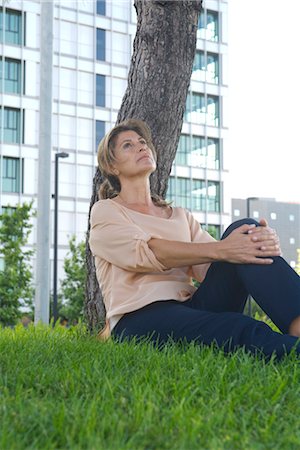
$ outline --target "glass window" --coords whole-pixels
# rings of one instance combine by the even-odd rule
[[[211,83],[218,84],[219,80],[219,71],[218,56],[217,54],[209,53],[206,54],[202,51],[196,51],[193,67],[192,78],[198,81],[205,81]]]
[[[186,165],[196,167],[204,167],[219,170],[219,146],[218,139],[207,138],[207,143],[204,137],[198,136],[181,135],[175,160],[177,165]]]
[[[9,9],[5,9],[5,15],[4,19],[5,27],[5,33],[3,33],[3,10],[1,7],[0,12],[0,42],[4,42],[4,38],[6,44],[21,45],[22,39],[22,19],[21,12]]]
[[[203,211],[220,212],[220,182],[208,181],[207,183],[203,180],[191,180],[187,178],[180,178],[170,177],[167,198],[175,202],[175,206],[179,206],[196,211]]]
[[[192,180],[192,209],[196,211],[201,211],[220,212],[220,183],[212,181],[208,181],[207,183],[203,180]]]
[[[105,133],[105,123],[104,121],[96,120],[96,150],[97,152],[98,146],[102,138],[104,137]]]
[[[219,140],[214,138],[207,138],[207,156],[206,167],[210,169],[213,169],[218,170],[220,167],[220,157],[219,144]]]
[[[295,244],[295,238],[291,237],[289,240],[290,244]]]
[[[212,96],[208,96],[207,99],[207,108],[206,121],[207,125],[216,126],[220,125],[219,124],[219,102],[218,97]]]
[[[292,214],[289,215],[289,220],[292,221],[296,220],[295,219],[295,216]]]
[[[105,55],[106,39],[105,30],[101,29],[97,29],[97,36],[96,55],[96,59],[101,61],[105,61]]]
[[[3,59],[0,59],[0,91],[2,88],[2,79],[4,76],[4,93],[21,93],[21,62],[13,59],[5,58],[4,65],[4,73],[3,70]]]
[[[205,137],[196,136],[192,136],[192,145],[191,150],[188,161],[189,165],[196,167],[204,167],[212,169],[218,169],[219,164],[216,158],[218,158],[218,151],[217,140],[208,138],[206,143]]]
[[[205,144],[205,140],[203,137],[197,136],[192,136],[192,144],[188,160],[189,165],[197,167],[206,167],[206,153],[207,149]]]
[[[183,165],[183,166],[187,165],[187,156],[190,150],[190,136],[186,135],[181,135],[179,140],[178,149],[177,147],[176,157],[175,161],[177,165]]]
[[[219,56],[216,54],[211,53],[207,53],[206,62],[206,81],[212,83],[218,84],[219,80]]]
[[[259,217],[259,212],[257,211],[253,211],[253,218],[258,219]]]
[[[2,206],[1,209],[2,209],[2,213],[9,213],[7,214],[11,215],[16,211],[16,207],[6,206]]]
[[[104,107],[105,105],[105,77],[106,76],[97,74],[96,77],[96,106]]]
[[[193,78],[197,80],[198,81],[205,81],[206,65],[205,60],[205,56],[203,51],[196,51],[196,52],[194,60],[192,74]]]
[[[184,208],[191,209],[191,180],[186,178],[181,178],[169,177],[169,183],[167,195],[167,198],[174,202],[175,206],[180,206]]]
[[[197,211],[205,211],[206,209],[206,190],[205,181],[201,180],[192,180],[192,210]]]
[[[197,37],[203,39],[210,40],[216,42],[219,40],[219,33],[218,16],[218,12],[206,10],[202,10],[200,16],[199,15],[198,30]]]
[[[235,217],[239,217],[240,215],[240,210],[238,209],[234,209],[234,213],[233,213]]]
[[[207,188],[207,202],[208,202],[207,206],[207,210],[209,211],[216,212],[220,212],[220,182],[208,181]]]
[[[104,0],[97,0],[96,4],[97,8],[97,14],[100,15],[106,15],[106,1]]]
[[[22,177],[21,164],[21,160],[17,158],[3,157],[2,162],[3,160],[2,177],[2,188],[3,192],[19,193],[23,190],[21,188],[22,184],[21,175]]]
[[[189,122],[196,123],[205,123],[205,110],[206,112],[205,103],[205,98],[204,94],[196,93],[188,93],[187,97],[186,106],[184,117],[185,120]]]
[[[3,138],[3,142],[8,143],[20,143],[20,110],[18,109],[4,107],[6,108],[0,110],[2,115],[4,110],[3,126],[4,124]],[[0,132],[1,134],[2,119],[0,115]]]
[[[277,216],[278,215],[274,212],[273,211],[270,215],[270,216],[272,220],[276,220]]]
[[[213,126],[219,126],[219,101],[218,97],[214,96],[207,96],[207,101],[204,94],[191,92],[187,96],[186,107],[184,115],[184,120],[192,123],[196,123],[205,124]]]

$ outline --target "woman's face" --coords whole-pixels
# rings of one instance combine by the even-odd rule
[[[145,139],[135,132],[130,130],[122,132],[117,136],[114,151],[115,160],[113,165],[115,172],[120,179],[125,178],[133,178],[146,175],[149,176],[156,168],[156,163],[152,151],[147,145]]]

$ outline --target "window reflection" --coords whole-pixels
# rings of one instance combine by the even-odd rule
[[[207,82],[217,84],[219,83],[219,71],[218,56],[217,54],[209,53],[206,54],[202,51],[197,51],[195,57],[193,67],[192,78],[197,81]]]
[[[22,184],[20,175],[22,172],[22,160],[17,158],[3,157],[2,178],[2,188],[3,192],[19,193],[23,191],[21,188]]]
[[[0,134],[2,130],[2,114],[4,114],[3,123],[4,127],[3,134],[3,142],[13,144],[20,143],[21,133],[20,124],[21,126],[21,113],[19,109],[5,107],[5,108],[0,110]]]
[[[198,136],[181,135],[178,147],[175,161],[177,165],[189,166],[196,167],[205,167],[211,169],[218,170],[220,166],[219,149],[219,143],[218,139],[210,138],[205,139],[204,137]]]
[[[9,58],[5,58],[4,65],[4,72],[3,69],[3,59],[0,59],[0,91],[2,88],[2,79],[4,76],[4,92],[9,93],[20,93],[21,89],[21,61]]]
[[[209,95],[205,96],[204,94],[191,92],[187,96],[186,107],[184,115],[184,120],[192,123],[205,124],[212,126],[219,126],[219,101],[218,97]]]
[[[179,178],[170,177],[169,182],[169,186],[167,194],[167,198],[174,201],[175,206],[179,206],[196,211],[220,212],[220,182],[199,180],[177,177]]]
[[[106,41],[106,37],[105,30],[101,29],[97,29],[96,40],[96,59],[101,61],[105,61],[105,55]]]
[[[216,42],[219,40],[219,33],[218,16],[218,12],[206,10],[202,10],[199,18],[198,25],[197,38],[204,39]]]
[[[104,136],[105,134],[105,121],[97,120],[96,121],[96,150],[97,152],[98,148],[100,142]]]
[[[181,178],[169,177],[169,185],[167,194],[167,198],[174,201],[176,206],[180,206],[184,208],[191,209],[191,180],[187,178]]]
[[[21,45],[22,39],[22,16],[20,11],[8,9],[5,10],[4,21],[3,20],[3,10],[4,9],[0,8],[0,43],[4,42],[3,24],[4,24],[5,36],[5,43],[10,44],[17,45]]]
[[[106,93],[105,90],[105,77],[104,75],[96,74],[96,106],[105,107],[105,97]]]

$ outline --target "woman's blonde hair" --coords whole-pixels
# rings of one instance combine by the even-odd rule
[[[120,183],[118,177],[113,173],[115,157],[114,152],[117,137],[121,132],[128,131],[134,131],[146,141],[147,145],[151,150],[156,162],[157,159],[157,154],[153,144],[150,129],[144,121],[136,119],[128,119],[128,120],[121,122],[109,131],[100,142],[98,148],[98,165],[103,178],[103,181],[99,190],[99,198],[102,199],[113,198],[117,196],[121,189]],[[169,204],[156,194],[151,194],[152,199],[157,206],[166,206]]]

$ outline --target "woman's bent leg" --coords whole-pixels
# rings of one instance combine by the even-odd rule
[[[189,302],[189,304],[192,308],[206,310],[214,312],[223,312],[227,311],[236,312],[243,312],[249,293],[242,280],[237,276],[235,264],[217,262],[212,264],[211,264],[204,281],[200,286]],[[254,224],[258,227],[259,223],[254,220],[245,218],[234,222],[224,232],[221,239],[225,239],[233,230],[245,224]]]
[[[214,313],[207,311],[195,310],[180,302],[171,300],[157,302],[125,315],[118,323],[113,331],[113,335],[120,341],[135,338],[139,340],[146,338],[161,347],[171,340],[177,342],[181,341],[194,342],[200,345],[208,345],[215,344],[227,353],[242,348],[253,354],[259,354],[269,359],[273,354],[279,359],[293,350],[300,355],[300,342],[294,337],[274,332],[269,326],[264,323],[238,313]]]
[[[193,308],[218,312],[225,311],[242,311],[248,294],[250,294],[283,333],[289,332],[289,328],[291,323],[295,318],[300,316],[300,278],[296,273],[286,262],[282,257],[273,257],[273,263],[269,265],[247,264],[213,263],[210,268],[204,281],[189,302],[189,306]],[[244,223],[257,223],[248,218],[231,225],[225,232],[223,237],[225,237],[235,228]]]
[[[291,322],[300,315],[300,278],[292,268],[287,263],[282,257],[275,257],[272,264],[267,266],[250,265],[245,265],[235,266],[239,277],[243,282],[247,290],[280,330],[284,333],[288,333]]]

